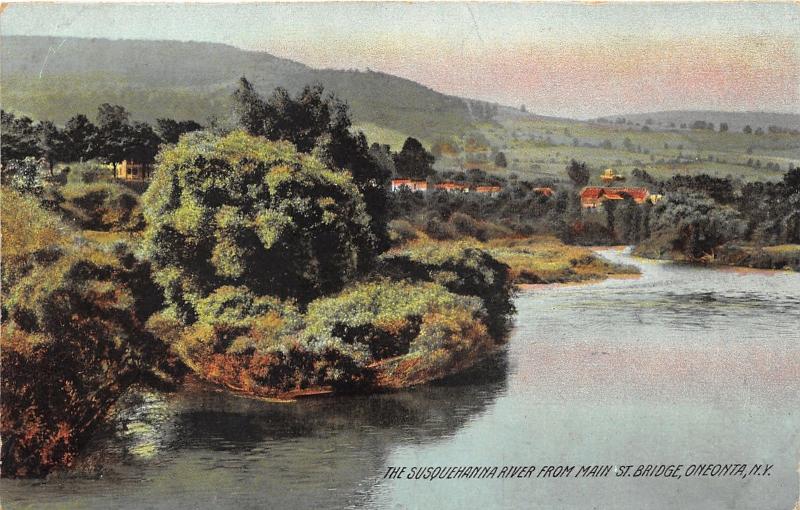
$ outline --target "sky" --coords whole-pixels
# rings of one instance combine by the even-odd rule
[[[540,114],[579,118],[662,110],[697,109],[736,111],[800,112],[800,3],[440,3],[361,3],[219,4],[9,4],[0,16],[0,35],[37,35],[219,42],[289,58],[314,67],[372,69],[411,79],[441,92],[519,106]]]

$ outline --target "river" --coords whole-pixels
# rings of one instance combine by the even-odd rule
[[[3,480],[3,508],[215,508],[240,510],[254,508],[480,508],[604,509],[613,508],[792,509],[798,501],[800,446],[800,273],[712,269],[635,259],[621,251],[606,250],[604,257],[641,266],[642,278],[613,280],[591,285],[539,287],[518,296],[516,324],[505,349],[479,367],[446,382],[392,394],[314,399],[291,404],[275,404],[239,397],[192,382],[173,394],[131,392],[123,399],[113,420],[94,435],[75,470],[40,481]],[[382,478],[389,466],[478,466],[613,465],[670,464],[687,466],[710,463],[773,464],[767,476],[688,476],[674,478],[608,477],[418,480]]]

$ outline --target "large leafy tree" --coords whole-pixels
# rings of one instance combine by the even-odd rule
[[[173,119],[165,118],[159,118],[157,121],[157,126],[158,132],[162,140],[167,143],[177,143],[181,135],[191,132],[202,130],[203,126],[193,120],[177,121]]]
[[[104,103],[98,109],[97,118],[98,130],[96,154],[102,159],[113,164],[116,170],[116,164],[127,156],[127,150],[131,142],[131,136],[130,115],[125,108],[121,106]]]
[[[331,168],[350,172],[356,185],[363,196],[370,219],[374,251],[379,252],[389,247],[386,225],[388,221],[387,201],[385,185],[391,174],[371,156],[365,136],[361,133],[353,133],[347,105],[339,101],[332,95],[325,95],[323,87],[318,85],[307,86],[294,98],[285,89],[277,88],[267,100],[262,99],[248,80],[243,77],[234,95],[234,110],[240,126],[252,135],[264,137],[271,141],[283,140],[291,142],[299,152],[313,153]]]
[[[582,187],[588,184],[590,176],[590,172],[585,162],[579,162],[573,159],[567,169],[568,175],[576,187]]]
[[[65,161],[69,158],[68,149],[68,142],[62,131],[51,121],[41,121],[37,127],[39,149],[42,156],[46,161],[51,175],[53,174],[54,164],[59,161]]]
[[[420,142],[416,138],[409,137],[405,141],[401,151],[394,156],[394,160],[396,171],[399,175],[404,177],[424,179],[435,173],[432,166],[435,160],[434,156],[426,150]]]
[[[297,299],[301,303],[337,290],[371,265],[374,255],[374,240],[364,202],[350,175],[332,170],[316,157],[299,153],[287,142],[272,142],[237,131],[220,138],[207,133],[195,133],[182,137],[178,144],[162,153],[152,182],[142,201],[147,226],[144,235],[144,252],[153,261],[157,281],[162,285],[172,309],[182,321],[189,323],[197,319],[197,302],[223,286],[244,286],[255,294]]]
[[[0,112],[2,136],[2,151],[0,151],[0,158],[2,158],[2,166],[5,167],[8,162],[14,160],[22,160],[28,157],[39,157],[41,153],[39,145],[39,136],[36,127],[31,119],[25,116],[17,117],[7,111]]]
[[[64,129],[64,136],[66,140],[68,151],[67,161],[81,161],[90,159],[94,157],[97,144],[97,128],[84,114],[78,114],[69,119],[66,123]]]
[[[125,159],[129,159],[143,163],[149,163],[153,161],[158,151],[159,145],[161,140],[149,124],[141,122],[130,123],[130,115],[124,107],[107,103],[100,106],[98,110],[98,118],[97,155],[106,161],[112,163],[116,167],[116,163]]]

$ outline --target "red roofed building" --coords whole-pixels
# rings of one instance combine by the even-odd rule
[[[461,184],[453,182],[448,181],[440,183],[434,185],[436,190],[441,190],[451,192],[449,191],[468,192],[469,190],[469,186],[465,184]]]
[[[503,189],[499,186],[491,186],[486,185],[482,186],[477,186],[475,190],[478,193],[489,194],[493,196],[498,194]]]
[[[553,195],[554,191],[552,188],[548,187],[537,187],[532,189],[533,192],[539,194],[549,197]]]
[[[637,204],[643,203],[650,195],[646,188],[618,187],[584,187],[581,192],[581,205],[585,208],[594,208],[599,206],[602,201],[609,200],[623,200],[626,195],[631,197]]]
[[[428,187],[427,181],[423,180],[401,179],[391,179],[391,191],[395,192],[400,190],[401,188],[405,187],[413,191],[427,191]]]

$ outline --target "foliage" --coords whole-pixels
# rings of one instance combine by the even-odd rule
[[[59,190],[64,201],[59,205],[67,216],[76,221],[83,229],[106,231],[127,231],[140,230],[143,225],[143,219],[136,194],[126,187],[110,182],[95,182],[90,184],[82,183],[68,184]]]
[[[401,151],[394,156],[394,164],[397,175],[408,178],[425,179],[435,173],[433,169],[433,164],[435,160],[434,156],[427,151],[417,139],[409,137],[404,143]]]
[[[257,94],[251,84],[243,77],[233,96],[235,105],[234,109],[241,127],[253,135],[262,136],[273,141],[290,141],[300,153],[313,153],[324,163],[333,169],[348,171],[363,197],[370,220],[374,252],[383,251],[388,245],[385,186],[389,176],[388,170],[371,157],[364,133],[352,134],[348,107],[331,95],[324,97],[324,88],[318,85],[307,86],[293,99],[285,89],[277,88],[266,102]]]
[[[649,221],[652,238],[666,240],[670,245],[672,250],[678,251],[692,261],[705,256],[712,255],[717,247],[743,235],[746,227],[739,214],[732,208],[720,205],[711,199],[699,195],[676,192],[671,194],[664,200],[655,205],[652,210],[653,218]]]
[[[55,214],[42,210],[35,198],[20,193],[3,186],[1,209],[2,221],[0,225],[2,229],[2,289],[7,290],[30,272],[37,263],[47,263],[59,259],[68,247],[74,244],[76,236],[59,219]]]
[[[134,260],[124,249],[113,252],[102,251],[81,241],[49,213],[38,207],[32,199],[3,189],[3,278],[2,437],[3,476],[39,476],[58,466],[70,464],[79,447],[119,394],[132,382],[162,380],[166,370],[171,370],[163,344],[144,331],[143,323],[161,301],[159,292],[149,281],[147,265]]]
[[[382,263],[381,272],[399,280],[436,282],[455,294],[480,298],[487,313],[485,320],[489,331],[493,337],[499,340],[506,332],[510,318],[515,310],[512,302],[513,286],[508,266],[495,259],[486,251],[467,241],[447,243],[425,243],[413,244],[404,249],[389,252],[381,257]]]
[[[181,135],[192,132],[202,130],[203,126],[193,120],[177,121],[173,119],[163,118],[157,118],[157,124],[158,132],[162,140],[167,143],[177,143]]]
[[[25,116],[17,117],[10,113],[3,110],[0,114],[1,119],[0,126],[2,133],[2,150],[0,154],[2,166],[5,168],[9,161],[16,160],[22,160],[28,157],[36,158],[40,156],[39,142],[39,138],[36,127],[31,119]]]
[[[567,169],[567,174],[576,187],[582,187],[587,185],[589,181],[590,173],[588,168],[585,162],[579,162],[573,159]]]
[[[4,171],[10,178],[6,177],[10,182],[11,187],[22,193],[37,195],[41,194],[43,190],[43,183],[40,174],[40,170],[38,162],[33,157],[27,157],[20,161],[18,160],[9,161]]]
[[[245,286],[258,295],[272,295],[305,303],[321,295],[336,291],[370,266],[374,255],[368,215],[360,195],[349,175],[329,170],[315,157],[299,154],[287,142],[274,143],[239,131],[222,138],[201,132],[184,136],[176,146],[163,152],[152,182],[142,199],[146,223],[143,252],[155,264],[157,281],[164,287],[168,300],[182,319],[191,324],[197,317],[196,302],[223,285]]]
[[[64,135],[67,141],[68,150],[66,155],[64,161],[82,161],[92,159],[95,155],[97,148],[98,138],[97,128],[84,114],[79,114],[70,118],[66,123],[64,129]]]
[[[302,334],[305,343],[315,352],[332,353],[351,361],[353,367],[368,370],[367,377],[373,372],[381,386],[405,386],[415,384],[452,373],[454,364],[467,358],[473,361],[488,351],[492,344],[483,322],[485,314],[478,298],[453,295],[437,284],[380,281],[363,283],[347,289],[337,296],[320,299],[310,304],[306,318],[307,325]],[[365,376],[359,371],[357,379],[333,366],[324,366],[323,378],[333,382],[344,381],[347,387],[360,383]],[[397,370],[410,362],[415,369]]]
[[[499,167],[500,168],[506,168],[508,165],[507,159],[505,153],[501,152],[498,152],[495,156],[494,162],[495,166]]]

